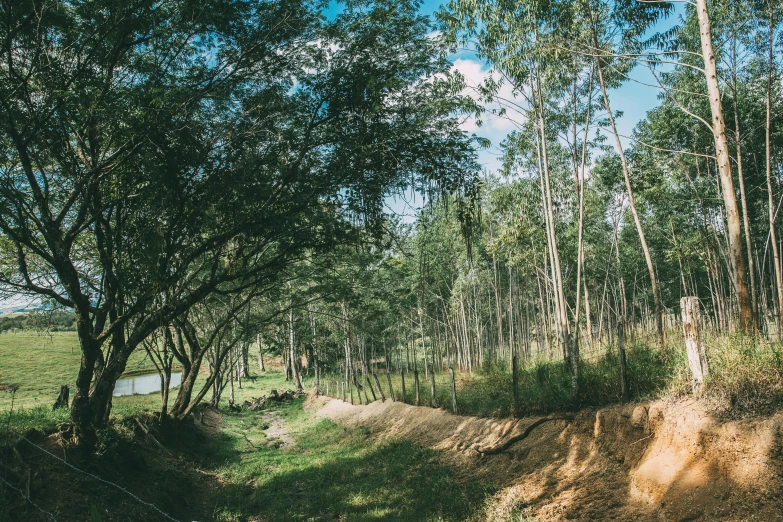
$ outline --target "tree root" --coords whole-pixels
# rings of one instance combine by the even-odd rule
[[[528,437],[535,428],[549,421],[561,420],[572,421],[575,416],[567,415],[562,416],[546,417],[538,420],[534,422],[525,429],[524,432],[511,438],[502,444],[492,448],[482,449],[479,445],[474,445],[470,448],[482,455],[491,455],[498,454],[508,449],[515,443]]]

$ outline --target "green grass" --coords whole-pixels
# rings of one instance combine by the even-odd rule
[[[60,385],[69,385],[73,394],[81,356],[76,332],[63,332],[41,333],[30,331],[0,333],[0,385],[16,385],[18,389],[13,396],[14,408],[28,409],[39,407],[51,407],[58,394]],[[154,366],[142,351],[137,351],[131,356],[126,369],[127,374],[154,371]],[[115,398],[114,403],[121,407],[125,405],[132,407],[141,405],[152,407],[159,402],[157,393],[152,395]],[[0,412],[9,411],[13,394],[3,390],[0,394]]]
[[[538,359],[520,362],[519,376],[520,415],[542,414],[573,409],[570,369],[560,360]],[[512,375],[508,364],[502,362],[498,364],[488,364],[472,373],[456,371],[456,381],[458,409],[460,413],[485,417],[511,417],[514,412]],[[658,397],[667,392],[672,384],[681,382],[680,369],[685,368],[685,357],[673,346],[668,347],[661,353],[641,342],[627,345],[628,376],[630,397],[635,400]],[[599,348],[586,354],[580,365],[580,405],[598,407],[619,402],[621,398],[618,356],[614,350]],[[447,372],[436,373],[436,404],[445,409],[451,409],[450,377]],[[431,383],[424,371],[419,371],[420,405],[431,405]],[[415,404],[415,383],[413,372],[405,374],[406,392],[405,402]],[[400,374],[395,371],[392,375],[392,386],[398,400],[402,400],[402,386]],[[380,369],[379,379],[386,395],[389,395],[387,376]],[[333,382],[330,378],[330,395],[337,397]],[[359,395],[355,390],[354,401],[360,403]],[[366,402],[363,394],[361,402]]]
[[[349,521],[410,520],[468,520],[479,513],[487,496],[494,489],[475,480],[460,481],[455,478],[452,470],[438,461],[437,454],[408,441],[374,443],[368,430],[347,428],[325,420],[317,420],[313,415],[302,410],[301,399],[274,409],[297,439],[296,446],[282,449],[268,447],[261,416],[244,412],[224,414],[225,427],[219,439],[212,442],[211,465],[222,481],[229,485],[220,492],[216,514],[217,520],[244,520],[251,515],[260,515],[262,520],[338,520]]]
[[[295,446],[279,448],[267,436],[268,423],[264,418],[266,412],[232,411],[226,408],[229,393],[225,390],[221,412],[226,426],[215,437],[193,442],[201,471],[216,478],[214,513],[204,513],[205,518],[227,521],[244,520],[254,516],[270,521],[299,520],[387,521],[406,520],[436,521],[480,520],[488,496],[495,492],[494,486],[471,479],[457,479],[453,469],[440,462],[436,453],[409,441],[376,443],[367,429],[343,427],[304,411],[301,399],[273,406],[272,412],[281,417],[288,431],[296,440]],[[68,420],[68,410],[51,411],[49,393],[76,371],[79,357],[70,353],[73,334],[58,334],[44,342],[33,334],[10,334],[2,340],[3,374],[13,376],[7,382],[20,382],[38,376],[37,386],[20,387],[12,414],[6,407],[0,416],[0,444],[13,442],[16,436],[33,428],[43,432],[51,432]],[[120,448],[133,448],[134,424],[128,418],[159,407],[158,393],[148,395],[115,398],[111,433],[106,434],[101,451],[105,460]],[[235,383],[235,402],[268,394],[271,389],[288,389],[292,387],[277,364],[270,361],[270,371],[260,375],[253,369],[254,377],[243,381],[241,390]],[[17,358],[12,347],[17,346],[31,357]],[[312,386],[312,377],[305,376],[305,387]]]
[[[410,441],[375,442],[367,428],[349,428],[319,419],[302,409],[302,400],[272,406],[272,413],[281,417],[297,444],[281,448],[266,434],[270,423],[265,412],[231,411],[226,406],[231,392],[224,391],[221,411],[225,426],[216,436],[191,442],[185,438],[165,443],[193,445],[198,465],[203,477],[215,477],[213,512],[203,516],[220,520],[339,520],[350,521],[401,520],[483,520],[483,510],[496,487],[471,479],[457,478],[453,469],[439,461],[437,454]],[[74,333],[56,333],[50,336],[26,332],[0,334],[0,384],[19,384],[10,414],[10,392],[0,392],[0,445],[31,429],[51,432],[68,419],[68,410],[50,411],[59,384],[72,384],[79,364],[79,353]],[[745,338],[707,338],[707,353],[712,373],[699,392],[719,410],[762,412],[768,406],[783,402],[783,347],[774,343],[761,343]],[[628,371],[631,397],[635,400],[693,393],[684,352],[674,336],[661,353],[641,341],[628,342]],[[520,404],[523,415],[571,409],[569,370],[561,361],[535,360],[520,364]],[[509,416],[513,409],[510,370],[503,363],[456,375],[460,413],[484,416]],[[618,358],[612,346],[585,350],[580,370],[581,406],[598,407],[620,401]],[[137,429],[129,417],[160,409],[159,394],[114,398],[113,425],[104,441],[103,454],[110,456],[120,448],[133,448]],[[261,375],[253,366],[253,377],[235,385],[235,403],[268,394],[271,389],[290,389],[278,362],[268,361],[269,371]],[[436,399],[440,407],[451,408],[449,375],[436,374]],[[421,405],[430,405],[430,383],[422,370],[420,377]],[[141,354],[135,354],[128,369],[137,371],[151,368]],[[413,404],[415,395],[413,373],[406,374],[407,402]],[[392,380],[396,398],[401,399],[400,375],[395,373]],[[387,380],[381,369],[378,376],[388,398]],[[312,375],[303,376],[306,389],[313,387]]]
[[[698,393],[718,412],[741,409],[753,412],[783,401],[783,345],[739,337],[706,338],[708,360],[713,373]],[[668,396],[681,396],[693,392],[684,346],[674,332],[662,352],[642,339],[630,340],[626,345],[629,398],[633,401],[657,399]],[[560,360],[537,359],[520,362],[519,377],[520,415],[545,414],[573,409],[570,369]],[[509,365],[502,362],[483,367],[471,373],[458,371],[456,377],[459,413],[487,417],[507,417],[513,415],[512,377]],[[582,352],[579,378],[581,407],[600,407],[621,402],[618,354],[614,346],[597,346]],[[450,381],[447,372],[436,374],[436,402],[442,408],[451,409]],[[431,402],[430,382],[423,370],[419,372],[421,405],[428,406]],[[409,372],[405,375],[407,404],[415,404],[414,373]],[[401,376],[395,371],[392,375],[392,386],[398,400],[402,400]],[[385,370],[380,367],[378,376],[385,393],[389,395]],[[330,396],[337,397],[333,378],[327,377],[330,383]],[[365,402],[354,390],[354,402]]]

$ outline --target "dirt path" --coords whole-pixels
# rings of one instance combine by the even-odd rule
[[[262,421],[269,426],[264,431],[266,436],[269,440],[269,444],[273,445],[280,448],[286,448],[294,445],[296,441],[289,431],[280,415],[274,412],[267,411],[262,415]]]
[[[483,457],[470,447],[477,444],[486,448],[517,434],[537,418],[506,420],[455,416],[441,410],[380,401],[364,406],[352,406],[337,400],[310,398],[306,406],[321,416],[349,426],[367,426],[379,441],[404,437],[439,451],[443,460],[453,465],[457,473],[477,477],[501,487],[492,500],[493,520],[518,520],[522,514],[536,520],[629,520],[644,521],[783,520],[783,414],[762,418],[720,423],[697,401],[619,406],[580,413],[573,422],[553,421],[536,428],[529,437],[502,454]]]

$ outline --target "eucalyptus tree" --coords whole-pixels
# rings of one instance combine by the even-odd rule
[[[730,253],[733,265],[734,285],[736,290],[739,309],[739,326],[742,331],[750,332],[756,329],[756,323],[752,308],[752,300],[748,285],[748,266],[742,243],[742,230],[734,186],[732,169],[725,126],[725,119],[712,32],[712,23],[707,0],[695,0],[694,8],[697,16],[701,45],[701,55],[703,62],[703,72],[706,80],[711,112],[711,127],[714,135],[716,159],[721,181],[723,198],[726,214]]]
[[[759,51],[766,52],[766,80],[765,107],[766,111],[765,130],[765,160],[768,200],[768,210],[770,237],[773,248],[773,259],[779,309],[778,314],[777,335],[779,339],[783,339],[783,269],[777,241],[776,228],[776,212],[773,191],[772,174],[773,168],[772,132],[774,99],[781,95],[779,66],[775,59],[776,55],[775,48],[781,49],[781,43],[776,41],[779,36],[779,29],[783,16],[783,9],[779,2],[768,0],[764,2],[757,2],[756,9],[760,20],[765,20],[766,37],[758,47]]]
[[[437,41],[429,37],[428,21],[417,14],[415,2],[349,2],[339,15],[328,21],[321,16],[321,4],[302,0],[271,2],[251,0],[208,2],[139,0],[122,5],[101,0],[3,2],[0,84],[0,229],[2,233],[2,287],[6,293],[42,296],[74,311],[82,356],[72,411],[77,437],[88,449],[96,443],[96,429],[107,424],[112,391],[132,352],[154,331],[173,322],[212,295],[228,295],[268,288],[289,265],[308,254],[354,239],[357,219],[369,227],[378,222],[386,195],[411,185],[455,190],[472,182],[476,172],[472,145],[451,115],[460,108],[459,83],[434,79],[449,68]]]
[[[629,72],[636,64],[636,57],[640,55],[644,45],[642,39],[646,30],[671,9],[671,4],[666,2],[653,4],[631,3],[625,1],[603,0],[594,1],[586,0],[583,4],[590,37],[589,47],[595,55],[595,61],[602,98],[611,133],[615,138],[615,145],[621,162],[628,202],[645,259],[654,299],[656,328],[659,349],[663,348],[664,337],[663,326],[663,310],[655,267],[636,203],[631,180],[631,174],[626,154],[611,106],[608,89],[622,84],[628,77]]]
[[[577,387],[578,355],[576,344],[572,344],[571,322],[568,316],[558,238],[554,221],[552,187],[550,172],[551,123],[549,117],[548,104],[554,99],[565,95],[568,80],[563,79],[572,77],[568,64],[556,59],[544,44],[558,36],[558,28],[570,27],[571,6],[569,2],[552,2],[545,4],[533,1],[524,1],[511,4],[502,1],[481,3],[459,0],[453,0],[441,14],[444,26],[453,41],[474,41],[478,55],[488,60],[502,74],[504,82],[510,83],[516,96],[524,99],[522,103],[510,102],[514,107],[521,110],[522,117],[535,122],[535,148],[541,183],[543,213],[555,300],[558,340],[564,359],[571,360],[575,397]],[[489,98],[496,94],[500,83],[488,85]]]

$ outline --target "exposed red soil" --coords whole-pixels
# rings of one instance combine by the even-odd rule
[[[628,405],[579,412],[574,421],[554,421],[539,426],[529,436],[501,454],[481,457],[471,446],[491,447],[517,434],[536,419],[487,419],[452,415],[445,411],[388,401],[357,407],[334,399],[310,398],[306,406],[324,417],[346,425],[368,427],[378,440],[405,438],[439,451],[443,460],[454,466],[458,474],[480,478],[499,487],[499,492],[491,499],[490,520],[519,520],[520,514],[541,521],[576,520],[694,521],[783,520],[783,412],[768,417],[721,422],[696,400]]]

